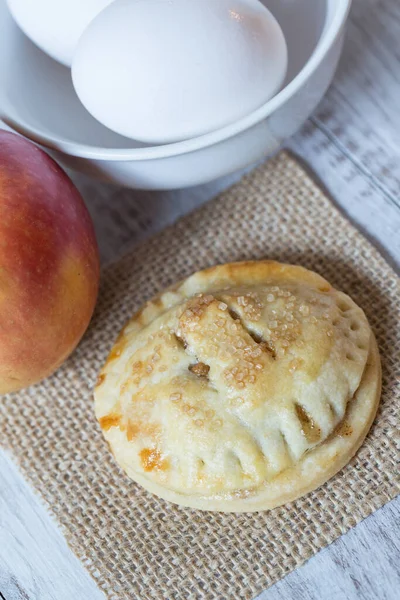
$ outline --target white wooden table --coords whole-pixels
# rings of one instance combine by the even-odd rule
[[[400,0],[355,0],[343,58],[334,84],[315,115],[289,144],[313,169],[342,208],[375,243],[398,269],[400,261]],[[69,549],[61,534],[7,456],[0,452],[0,596],[8,600],[104,600],[104,596]],[[398,600],[400,596],[400,499],[391,502],[313,558],[308,563],[262,594],[260,600],[296,599],[301,600]],[[103,261],[113,258],[127,246],[144,238],[213,196],[238,176],[194,189],[165,193],[136,192],[101,185],[85,178],[75,176],[95,220]]]

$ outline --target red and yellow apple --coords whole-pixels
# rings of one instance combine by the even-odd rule
[[[99,263],[98,250],[92,221],[80,194],[66,174],[47,154],[20,136],[0,130],[0,394],[17,390],[43,379],[59,367],[76,346],[87,328],[95,306],[99,282]]]

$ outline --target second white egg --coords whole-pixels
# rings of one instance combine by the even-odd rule
[[[71,66],[72,60],[79,38],[87,26],[96,15],[114,0],[7,0],[10,11],[17,23],[23,31],[37,46],[54,59],[67,66]]]
[[[73,60],[72,73],[75,88],[80,99],[91,114],[107,127],[125,136],[152,144],[167,143],[187,139],[214,131],[243,117],[258,108],[275,94],[283,83],[287,66],[287,48],[281,28],[270,12],[257,0],[116,0],[95,18],[81,37]]]

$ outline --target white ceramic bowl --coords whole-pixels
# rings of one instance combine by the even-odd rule
[[[183,142],[158,146],[145,146],[111,132],[93,119],[80,103],[74,91],[69,70],[49,58],[32,44],[19,30],[12,20],[4,0],[0,0],[0,118],[6,125],[47,149],[63,165],[128,187],[147,189],[172,189],[204,183],[252,164],[277,150],[285,140],[296,132],[311,114],[325,93],[333,77],[341,53],[344,29],[352,0],[262,0],[281,24],[288,43],[289,61],[288,75],[283,90],[259,109],[234,124],[209,134]]]

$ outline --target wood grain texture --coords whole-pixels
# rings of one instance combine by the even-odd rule
[[[42,505],[24,481],[14,465],[4,452],[0,452],[0,591],[7,600],[104,600],[104,594],[97,589],[96,585],[77,558],[73,555],[61,533]]]
[[[400,3],[396,0],[354,0],[344,53],[333,85],[313,117],[289,143],[289,147],[309,164],[341,208],[380,248],[398,269],[400,262],[400,46]],[[100,600],[103,596],[69,549],[53,522],[4,454],[0,454],[0,590],[7,600],[62,600],[69,598],[80,600]],[[303,600],[398,600],[400,585],[400,498],[380,510],[312,559],[308,563],[262,594],[260,600],[290,599]],[[100,184],[81,176],[74,176],[87,201],[95,222],[103,260],[113,260],[125,250],[210,198],[238,178],[240,173],[218,182],[192,189],[173,192],[138,192]]]
[[[377,512],[326,548],[300,568],[259,596],[259,600],[279,600],[292,598],[298,600],[352,600],[356,598],[364,600],[398,600],[400,585],[400,574],[398,562],[400,547],[400,500],[396,499]]]

